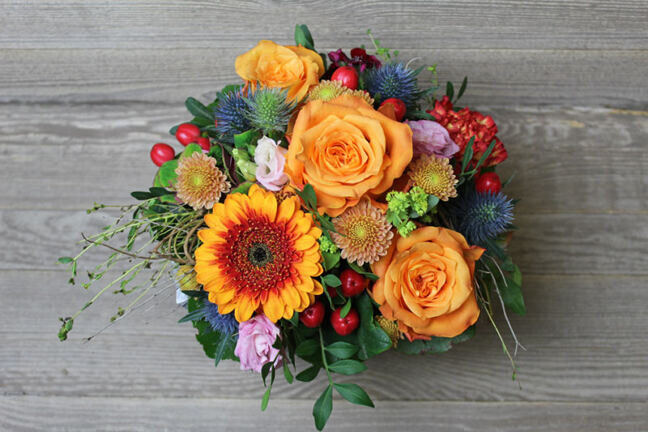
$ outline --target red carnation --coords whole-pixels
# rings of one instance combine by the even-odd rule
[[[454,142],[459,145],[460,149],[456,156],[458,160],[462,160],[467,144],[474,135],[472,166],[476,165],[479,160],[494,139],[496,142],[492,152],[484,162],[482,167],[494,166],[504,161],[508,156],[503,144],[496,135],[498,130],[496,125],[491,116],[485,116],[479,112],[475,111],[471,111],[466,107],[457,112],[453,111],[453,105],[448,97],[444,96],[441,101],[436,101],[434,109],[426,111],[435,118],[440,124],[446,128]]]

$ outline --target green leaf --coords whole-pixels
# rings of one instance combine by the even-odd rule
[[[294,379],[293,376],[292,372],[290,370],[288,364],[288,362],[284,362],[283,367],[284,376],[286,380],[289,384],[292,384]]]
[[[352,303],[351,300],[352,299],[348,299],[344,306],[342,308],[340,312],[340,316],[341,318],[345,318],[348,314],[351,308]]]
[[[196,116],[190,123],[194,124],[202,128],[209,126],[213,126],[214,124],[214,119],[212,118],[208,118],[201,116]]]
[[[230,192],[231,193],[236,193],[247,194],[253,183],[251,182],[246,182],[242,183]]]
[[[214,364],[216,368],[223,357],[223,356],[227,348],[228,344],[232,339],[231,335],[223,335],[214,353]]]
[[[337,341],[325,347],[325,350],[340,359],[344,359],[352,357],[358,350],[358,347],[355,345],[347,342],[341,341]]]
[[[174,159],[164,163],[159,169],[154,181],[154,186],[159,187],[170,187],[176,181],[177,177],[176,170],[178,166],[178,159]]]
[[[203,117],[209,119],[213,122],[214,120],[214,116],[212,112],[204,105],[196,99],[192,97],[188,97],[185,102],[185,106],[192,115],[196,117]]]
[[[473,156],[473,146],[475,139],[474,135],[469,141],[465,148],[465,151],[462,163],[462,173],[465,172],[465,171],[469,164]]]
[[[295,352],[297,356],[302,357],[309,356],[315,354],[318,350],[320,346],[319,341],[312,339],[307,339],[300,343],[296,348]]]
[[[322,277],[327,286],[336,287],[341,286],[341,281],[336,275],[332,274],[328,274]]]
[[[467,88],[468,80],[468,76],[464,77],[464,78],[459,90],[455,103],[462,97],[464,93]]]
[[[315,50],[314,43],[312,36],[308,28],[305,24],[298,25],[297,24],[295,28],[294,36],[296,45],[300,45],[306,48],[311,50]]]
[[[355,404],[366,406],[374,408],[374,405],[371,399],[365,391],[359,386],[355,384],[351,383],[335,383],[334,386],[335,388],[342,397],[348,401]]]
[[[151,199],[154,197],[149,192],[145,191],[133,191],[135,192],[131,192],[131,196],[134,198],[138,200],[146,200]]]
[[[269,363],[265,363],[262,367],[261,374],[264,385],[265,386],[267,386],[266,381],[266,379],[270,371],[273,366],[273,363],[271,362],[267,362]]]
[[[374,281],[378,279],[378,276],[373,273],[364,270],[364,269],[354,262],[348,262],[349,266],[355,271],[360,274]]]
[[[189,143],[191,144],[187,145],[185,149],[180,156],[180,160],[181,159],[189,157],[195,153],[202,153],[202,149],[198,144],[194,143]]]
[[[249,146],[256,147],[258,139],[260,138],[260,133],[257,131],[252,129],[245,132],[238,134],[234,135],[234,147],[241,150],[248,151]]]
[[[491,153],[496,143],[496,142],[495,138],[490,144],[486,151],[483,153],[474,169],[476,172],[479,168],[488,157]]]
[[[507,278],[505,284],[498,284],[498,288],[504,302],[505,306],[514,312],[520,315],[526,315],[526,310],[520,284],[516,283],[512,278]]]
[[[324,262],[324,268],[327,272],[328,271],[335,267],[340,260],[340,252],[335,253],[323,252],[322,251],[322,255]]]
[[[71,257],[60,257],[59,259],[58,257],[58,262],[62,264],[67,264],[72,262],[75,260]]]
[[[180,319],[179,318],[178,323],[182,323],[190,321],[198,320],[202,319],[205,315],[206,311],[206,308],[201,308],[199,309],[198,309],[188,313]]]
[[[453,82],[448,81],[446,87],[446,94],[451,101],[453,101],[452,100],[454,96],[454,87],[452,83]]]
[[[197,321],[193,321],[193,326],[199,331],[195,339],[201,344],[206,355],[210,358],[215,359],[216,353],[223,338],[227,339],[221,359],[225,359],[238,360],[234,353],[236,342],[230,335],[222,335],[220,332],[213,330],[210,324],[204,320],[199,320]],[[203,307],[205,301],[201,298],[190,298],[187,304],[188,308],[188,312],[193,312]]]
[[[272,386],[268,386],[263,396],[261,406],[261,410],[264,411],[265,411],[268,405],[270,397],[271,391]]]
[[[332,392],[333,388],[330,384],[326,389],[320,396],[315,403],[313,407],[313,415],[316,427],[318,431],[322,431],[325,426],[332,411]]]
[[[299,323],[299,312],[295,311],[289,321],[296,327]]]
[[[375,324],[374,319],[374,311],[372,302],[366,292],[357,298],[356,304],[360,317],[361,323],[357,333],[359,352],[358,356],[362,361],[388,350],[392,347],[392,342],[390,338],[381,327]]]
[[[315,379],[317,376],[321,367],[317,365],[315,365],[308,368],[297,374],[296,378],[298,381],[305,382],[309,382]]]
[[[453,345],[467,340],[473,337],[475,333],[475,326],[471,326],[461,334],[453,338],[433,337],[429,340],[416,340],[412,342],[405,340],[400,340],[395,350],[408,354],[439,353],[445,352],[452,348]]]
[[[356,360],[348,359],[344,359],[335,362],[329,365],[329,369],[330,371],[344,375],[353,375],[364,371],[368,368],[363,362]]]
[[[68,318],[64,319],[61,318],[62,324],[60,329],[58,333],[58,337],[60,341],[65,341],[67,338],[67,334],[71,331],[73,327],[74,321],[72,318]]]
[[[302,191],[295,191],[301,198],[305,202],[306,206],[312,209],[316,209],[317,204],[317,200],[315,192],[313,188],[310,184],[306,184]]]

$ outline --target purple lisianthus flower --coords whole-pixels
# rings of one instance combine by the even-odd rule
[[[421,120],[417,121],[406,121],[405,123],[409,125],[413,133],[413,152],[415,157],[422,154],[433,155],[444,158],[450,158],[460,150],[459,146],[452,140],[446,128],[436,122],[428,120]]]
[[[275,365],[278,366],[281,362],[281,357],[277,356],[280,351],[272,346],[280,333],[279,328],[264,315],[260,314],[252,318],[239,324],[239,336],[234,353],[240,360],[240,370],[251,370],[260,373],[264,364],[271,362],[277,358]]]

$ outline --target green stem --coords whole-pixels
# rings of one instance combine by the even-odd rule
[[[125,272],[119,277],[100,290],[96,295],[79,310],[71,317],[72,320],[76,319],[80,314],[84,310],[92,304],[107,290],[114,285],[119,282],[135,270],[140,267],[148,263],[150,261],[143,261],[135,265]]]
[[[329,383],[329,385],[333,385],[333,382],[331,374],[328,367],[328,361],[327,363],[324,347],[323,332],[322,334],[321,326],[319,329],[320,346],[321,350],[321,354],[323,365],[327,375]]]

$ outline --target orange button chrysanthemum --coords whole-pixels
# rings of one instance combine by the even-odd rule
[[[228,195],[224,203],[215,204],[212,213],[204,216],[208,227],[197,234],[203,244],[196,251],[196,266],[197,280],[209,294],[209,301],[218,305],[220,313],[225,314],[234,311],[237,322],[247,321],[255,311],[263,312],[273,323],[282,318],[290,319],[296,311],[302,311],[314,302],[314,296],[323,293],[322,285],[314,278],[323,272],[318,240],[322,231],[314,225],[312,217],[302,211],[296,196],[285,199],[279,204],[274,194],[253,185],[247,194],[236,193]]]

